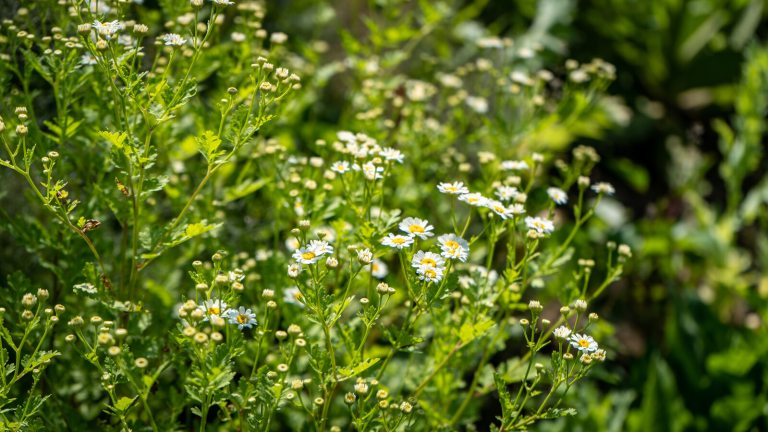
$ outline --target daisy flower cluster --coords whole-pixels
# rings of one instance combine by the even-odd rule
[[[469,251],[469,245],[467,241],[454,234],[444,234],[437,237],[437,242],[440,249],[439,253],[428,251],[420,250],[413,254],[410,259],[411,266],[415,269],[419,279],[428,283],[439,282],[443,279],[447,270],[446,260],[452,260],[464,262],[468,259]],[[382,245],[399,250],[405,249],[413,245],[417,239],[426,240],[434,236],[434,227],[427,220],[413,217],[406,217],[397,225],[401,233],[390,233],[380,240]]]
[[[395,163],[402,164],[404,160],[404,156],[402,152],[391,147],[381,147],[374,138],[362,133],[354,133],[347,131],[341,131],[337,133],[337,140],[331,146],[333,150],[352,159],[352,161],[346,160],[335,161],[330,164],[330,171],[336,174],[344,175],[351,172],[361,172],[366,180],[373,181],[384,178],[385,166]]]
[[[333,253],[334,249],[327,240],[311,240],[310,242],[294,251],[292,257],[298,264],[306,264],[304,265],[314,264],[324,257],[329,256]]]
[[[496,194],[501,200],[497,200],[486,197],[480,193],[472,192],[461,182],[445,183],[437,184],[437,188],[439,192],[451,195],[456,195],[459,200],[475,207],[486,208],[492,211],[495,215],[499,216],[503,221],[525,213],[525,209],[522,203],[505,204],[505,202],[516,198],[522,194],[513,187],[504,186],[497,189]]]
[[[258,324],[255,313],[250,309],[242,306],[236,307],[231,307],[224,301],[220,299],[208,299],[199,304],[191,300],[188,301],[181,306],[179,310],[179,317],[184,320],[185,327],[190,327],[189,320],[195,321],[208,322],[215,326],[222,326],[226,322],[232,325],[236,325],[239,330],[250,329]]]

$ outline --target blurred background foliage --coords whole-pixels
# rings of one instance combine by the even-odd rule
[[[768,431],[768,342],[765,323],[768,315],[768,164],[764,153],[766,110],[768,103],[768,56],[765,0],[481,0],[473,1],[337,0],[277,0],[267,2],[266,29],[290,34],[290,49],[300,55],[313,81],[289,110],[294,114],[273,128],[280,141],[299,147],[334,132],[339,123],[351,130],[370,130],[369,121],[356,115],[386,103],[373,92],[362,95],[357,91],[370,74],[385,74],[394,88],[404,85],[405,77],[433,77],[436,71],[459,68],[478,53],[460,42],[495,34],[513,36],[515,45],[542,51],[534,60],[550,67],[566,57],[586,63],[597,56],[616,66],[616,75],[598,109],[574,99],[571,112],[559,112],[537,120],[525,134],[515,130],[501,104],[492,106],[485,120],[497,126],[475,129],[476,140],[459,144],[468,155],[479,142],[490,143],[493,151],[519,154],[534,148],[564,149],[585,143],[596,147],[602,158],[596,177],[610,181],[618,188],[615,201],[607,200],[600,216],[613,232],[611,239],[632,244],[635,255],[621,282],[611,288],[598,305],[600,314],[614,325],[617,351],[595,381],[578,389],[572,400],[580,415],[537,426],[542,430],[599,431]],[[38,243],[0,232],[0,269],[24,268],[33,252],[18,245]],[[407,138],[421,140],[419,158],[439,158],[452,132],[434,136],[425,131],[409,130]],[[416,178],[403,179],[400,187],[423,183],[431,174],[427,168]],[[483,135],[501,125],[519,140]],[[418,201],[423,192],[402,194],[402,201]],[[14,2],[0,2],[0,15],[13,9]],[[496,403],[482,413],[489,418],[498,415]],[[480,89],[487,84],[466,78],[467,85]],[[227,88],[226,77],[219,73],[217,87]],[[440,119],[458,128],[460,119]],[[47,242],[60,244],[61,238],[47,238]]]

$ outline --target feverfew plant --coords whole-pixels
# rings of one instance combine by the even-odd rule
[[[345,60],[327,59],[328,43],[265,30],[266,9],[261,1],[160,2],[160,6],[122,1],[49,0],[24,7],[2,24],[0,78],[0,163],[7,193],[2,225],[22,253],[13,263],[25,272],[1,270],[7,287],[0,321],[2,381],[0,424],[10,430],[349,430],[430,430],[471,428],[487,404],[500,414],[488,422],[494,430],[523,430],[542,420],[578,414],[567,405],[570,389],[612,355],[610,332],[587,307],[620,275],[632,249],[612,243],[601,249],[600,225],[590,223],[603,198],[616,192],[610,184],[591,180],[599,157],[593,148],[578,145],[570,155],[545,132],[552,126],[572,130],[601,116],[601,93],[616,71],[600,59],[583,65],[570,61],[545,70],[534,46],[515,46],[510,38],[491,36],[460,42],[467,53],[463,60],[437,59],[434,68],[414,68],[404,61],[417,49],[437,55],[450,46],[441,22],[457,26],[468,19],[465,14],[420,3],[417,14],[401,23],[382,16],[381,28],[372,25],[369,46],[345,35],[339,43]],[[331,75],[354,83],[333,122],[316,116]],[[579,136],[563,131],[567,143]]]

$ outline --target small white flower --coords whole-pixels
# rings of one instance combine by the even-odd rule
[[[224,316],[228,313],[227,309],[227,305],[224,301],[211,299],[203,302],[203,304],[198,306],[198,309],[202,311],[205,315],[203,321]]]
[[[571,334],[572,333],[570,329],[568,327],[564,326],[560,326],[553,331],[553,335],[557,338],[563,340],[567,339]]]
[[[412,217],[407,217],[399,225],[400,230],[412,236],[418,237],[422,239],[426,239],[434,235],[431,231],[435,228],[426,220]]]
[[[394,161],[399,163],[403,163],[404,157],[403,153],[396,149],[387,147],[381,150],[379,154],[383,158],[388,161]]]
[[[358,261],[359,261],[364,264],[370,264],[373,259],[373,254],[370,249],[366,248],[367,249],[358,250],[357,255]]]
[[[84,66],[93,65],[97,64],[97,61],[95,57],[88,52],[85,52],[81,57],[79,64]]]
[[[444,182],[438,184],[437,187],[439,192],[449,194],[456,195],[469,194],[469,188],[465,187],[463,182],[446,183]]]
[[[506,161],[502,161],[501,165],[501,169],[506,170],[520,171],[529,169],[528,165],[525,161],[507,160]]]
[[[512,214],[516,215],[520,215],[525,214],[525,208],[523,204],[515,203],[508,207],[509,212]]]
[[[546,190],[548,195],[552,201],[559,205],[567,204],[568,198],[566,192],[561,189],[554,187],[550,187]]]
[[[488,200],[486,203],[486,207],[493,211],[496,215],[500,216],[504,221],[515,214],[502,203],[498,201],[492,200]]]
[[[435,267],[428,265],[423,265],[416,270],[420,280],[431,282],[439,282],[443,277],[443,273],[444,269],[441,267]]]
[[[333,246],[330,245],[328,241],[322,240],[311,240],[308,246],[310,248],[318,255],[323,256],[321,255],[332,254],[334,250]]]
[[[111,21],[107,22],[103,22],[95,20],[92,25],[99,35],[106,37],[108,39],[115,34],[120,30],[124,28],[123,24],[116,20]]]
[[[485,114],[488,110],[488,102],[485,98],[472,96],[466,96],[465,102],[469,108],[480,114]]]
[[[484,207],[488,199],[482,195],[478,193],[469,193],[467,194],[460,195],[458,199],[471,205],[479,207]]]
[[[528,228],[536,231],[540,234],[549,234],[554,230],[554,226],[552,221],[543,218],[537,217],[526,217],[525,222]]]
[[[297,278],[299,274],[301,271],[301,266],[295,263],[291,263],[288,267],[287,273],[290,278]]]
[[[345,161],[339,161],[332,164],[330,169],[335,172],[340,174],[344,174],[350,170],[350,167],[349,162]]]
[[[599,182],[592,185],[591,188],[593,191],[599,194],[612,195],[615,193],[615,189],[610,183],[604,182]]]
[[[286,303],[296,305],[304,308],[304,297],[298,287],[291,287],[283,289],[283,301]]]
[[[386,264],[382,261],[378,259],[374,259],[369,266],[369,269],[373,277],[378,279],[382,279],[387,276],[388,272],[388,268]]]
[[[437,238],[441,248],[441,255],[446,258],[451,259],[458,260],[462,262],[466,262],[469,251],[469,245],[467,241],[454,234],[444,234]]]
[[[406,236],[398,234],[389,233],[388,235],[381,240],[382,245],[392,247],[398,249],[403,249],[413,244],[414,240],[412,236]]]
[[[418,251],[413,257],[411,262],[413,267],[418,269],[422,267],[422,266],[441,267],[443,266],[445,262],[444,258],[437,254],[430,252]]]
[[[231,309],[227,311],[227,317],[230,324],[237,325],[239,330],[246,328],[250,328],[257,324],[255,312],[254,314],[251,309],[247,309],[241,306],[237,310]]]
[[[366,179],[371,181],[383,178],[382,172],[384,171],[384,167],[377,166],[372,162],[368,162],[362,165],[362,170]]]
[[[584,353],[588,353],[595,352],[598,348],[598,344],[592,337],[585,334],[573,334],[570,338],[571,345],[575,348]]]
[[[319,261],[322,255],[317,254],[317,252],[310,247],[298,248],[293,254],[292,258],[301,264],[314,264]]]
[[[506,186],[500,186],[496,188],[495,195],[500,199],[504,201],[508,201],[514,199],[520,193],[516,187]]]
[[[224,6],[234,5],[235,3],[231,1],[225,0],[212,0],[213,3],[217,5]]]
[[[178,34],[173,33],[169,33],[161,36],[161,38],[166,46],[182,46],[188,41],[183,38]]]

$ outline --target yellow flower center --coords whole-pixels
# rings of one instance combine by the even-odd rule
[[[372,270],[373,272],[377,272],[379,269],[379,265],[375,263],[373,263],[372,266]]]
[[[248,320],[248,316],[242,314],[238,314],[237,318],[236,319],[238,323],[243,324],[247,323],[249,319]]]
[[[402,237],[396,237],[392,239],[392,243],[397,244],[404,244],[406,241],[406,239]]]
[[[207,310],[208,314],[211,315],[219,315],[220,313],[220,308],[218,307],[209,307]]]
[[[583,348],[588,348],[589,346],[590,345],[588,340],[584,339],[580,339],[578,342],[579,346],[580,346]]]
[[[420,225],[414,224],[409,227],[409,232],[414,233],[424,233],[425,231],[424,227]]]
[[[424,265],[428,265],[432,267],[436,267],[437,266],[437,262],[432,258],[428,257],[421,259],[421,264]]]
[[[445,242],[445,246],[450,249],[456,249],[460,246],[458,242],[451,240]]]
[[[305,260],[310,260],[316,257],[315,253],[310,251],[309,251],[302,253],[301,257]]]
[[[436,278],[437,274],[436,271],[435,271],[431,269],[427,269],[424,273],[428,278]]]

